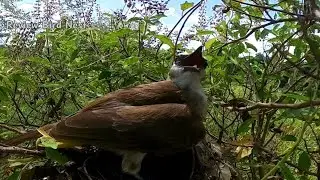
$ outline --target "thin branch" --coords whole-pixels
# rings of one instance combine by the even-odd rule
[[[6,153],[19,154],[23,154],[38,155],[44,155],[44,151],[32,150],[19,147],[13,146],[6,147],[4,146],[0,146],[0,152]]]
[[[286,164],[297,169],[298,170],[305,173],[309,175],[316,176],[317,176],[317,174],[308,170],[305,170],[301,168],[297,165],[289,161],[285,161]],[[270,155],[274,156],[272,157],[277,156],[274,158],[279,159],[281,158],[279,157],[270,151],[266,149],[259,146],[258,148],[262,150]]]
[[[288,19],[282,19],[270,22],[256,27],[252,28],[253,29],[244,36],[238,39],[228,42],[221,46],[216,49],[220,49],[230,44],[231,44],[244,40],[254,33],[256,31],[259,29],[266,27],[270,25],[271,25],[283,22],[297,21],[299,19],[297,18],[292,18]]]
[[[5,124],[0,124],[0,128],[3,128],[17,133],[22,134],[26,133],[26,131],[18,129],[19,128],[12,127]]]
[[[308,122],[304,122],[304,124],[301,130],[298,138],[293,147],[289,148],[284,154],[286,155],[275,165],[277,166],[275,166],[267,173],[265,175],[262,179],[263,180],[267,180],[269,176],[272,176],[278,169],[282,164],[287,162],[287,158],[288,159],[291,154],[292,156],[292,154],[299,145],[303,138],[303,136],[307,128],[308,124]]]
[[[272,22],[270,21],[275,21],[273,19],[263,18],[264,17],[255,16],[245,12],[246,11],[242,11],[241,9],[234,7],[231,8],[236,12],[243,14],[249,17],[250,19],[250,17],[262,20]]]
[[[274,103],[267,103],[257,102],[252,104],[254,105],[243,107],[231,107],[231,105],[227,104],[221,104],[222,107],[226,107],[231,110],[238,111],[251,111],[251,110],[264,108],[271,109],[285,109],[283,108],[298,109],[305,108],[313,106],[320,106],[320,100],[313,100],[315,101],[310,101],[299,103],[288,104]]]
[[[184,14],[182,16],[170,31],[167,35],[168,38],[172,33],[174,30],[186,15],[190,12],[195,8],[203,1],[201,0],[201,1],[196,4],[196,5],[192,7]],[[156,53],[156,58],[158,54],[161,46],[164,44],[161,42],[158,47]]]
[[[263,9],[266,9],[274,11],[280,12],[294,16],[298,16],[303,17],[304,15],[294,13],[285,11],[280,9],[276,9],[272,7],[268,6],[265,6],[253,4],[248,3],[239,1],[237,0],[233,0],[233,1],[246,5],[256,7]]]
[[[181,27],[176,38],[173,54],[173,61],[176,57],[176,50],[178,41],[182,31],[186,23],[191,15],[200,7],[202,2],[204,1],[202,0],[194,6],[194,8],[186,18]]]

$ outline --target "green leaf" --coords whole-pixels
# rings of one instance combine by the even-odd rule
[[[46,67],[50,67],[50,63],[47,59],[35,56],[36,57],[32,57],[28,58],[28,61],[38,64],[42,65]]]
[[[124,36],[129,34],[129,33],[133,32],[131,29],[127,28],[122,28],[122,29],[115,31],[114,30],[111,34],[110,32],[110,35],[118,37],[124,37]]]
[[[0,73],[0,80],[7,79],[7,76],[4,75]]]
[[[182,11],[186,11],[185,10],[190,8],[195,4],[192,2],[188,2],[186,1],[182,4],[180,4],[180,7]]]
[[[132,22],[139,21],[143,20],[143,18],[139,17],[133,17],[129,19],[128,22]]]
[[[255,39],[258,40],[261,38],[261,32],[262,31],[258,30],[256,32],[255,30],[254,36],[255,34]]]
[[[76,48],[72,53],[70,57],[70,61],[74,60],[77,56],[78,58],[79,51],[80,53],[80,48]]]
[[[270,30],[265,28],[265,29],[262,30],[261,35],[260,37],[264,39],[271,31]]]
[[[107,70],[104,70],[100,73],[98,78],[99,80],[104,79],[109,79],[111,76],[111,71],[109,69],[105,69]]]
[[[40,141],[40,144],[37,145],[44,147],[49,147],[53,149],[57,149],[59,144],[56,140],[50,137],[42,136],[44,137],[40,137],[38,140]]]
[[[25,163],[19,162],[14,162],[12,163],[11,164],[10,162],[9,167],[14,167],[21,166],[25,165]]]
[[[134,56],[127,58],[123,60],[122,65],[123,63],[124,68],[128,68],[127,67],[135,64],[139,62],[139,58]]]
[[[197,35],[201,35],[199,36],[204,35],[210,35],[214,33],[213,31],[209,30],[197,30]]]
[[[309,180],[307,175],[302,175],[298,178],[301,180]]]
[[[209,39],[205,44],[205,48],[207,49],[210,49],[213,44],[217,41],[217,38],[211,38],[213,39]]]
[[[0,100],[7,101],[5,100],[9,100],[9,97],[8,92],[10,92],[10,89],[6,88],[8,87],[0,86]]]
[[[26,79],[21,75],[23,74],[17,73],[13,73],[15,74],[11,74],[11,76],[10,76],[13,81],[16,82],[26,82]]]
[[[245,42],[247,48],[253,49],[256,53],[257,52],[257,48],[252,44],[247,42]]]
[[[155,37],[159,39],[163,44],[165,44],[169,45],[170,48],[174,48],[174,45],[171,39],[168,37],[164,35],[156,35]]]
[[[160,19],[164,17],[168,17],[166,15],[162,14],[158,14],[151,17],[152,20],[154,18],[159,20]]]
[[[247,120],[240,125],[237,131],[237,134],[241,134],[249,131],[250,129],[250,125],[252,124],[253,120],[254,119],[249,119]]]
[[[0,114],[8,115],[7,114],[7,110],[3,109],[0,108]],[[1,99],[1,98],[0,97],[0,99]]]
[[[308,101],[310,100],[309,97],[303,95],[297,94],[299,93],[289,92],[291,93],[282,94],[280,95],[292,98],[299,100]]]
[[[62,87],[62,84],[58,83],[48,83],[40,85],[40,87],[53,88],[57,88]]]
[[[285,178],[285,179],[290,180],[295,180],[295,178],[291,171],[285,164],[281,164],[280,167],[280,169],[283,174]]]
[[[13,174],[11,174],[8,178],[8,180],[20,180],[21,179],[20,172],[20,171],[15,170]]]
[[[311,161],[309,156],[307,152],[303,151],[300,155],[299,157],[298,164],[299,168],[301,168],[303,170],[307,170],[309,169],[311,165]]]
[[[62,165],[63,165],[68,162],[68,158],[64,155],[59,152],[58,150],[50,148],[45,148],[46,156],[50,159],[55,161]]]
[[[291,135],[286,135],[281,138],[281,139],[285,141],[296,141],[297,139],[295,136]]]
[[[233,64],[238,65],[239,65],[239,61],[238,63],[237,59],[235,59],[232,57],[230,57],[230,61],[231,60]]]

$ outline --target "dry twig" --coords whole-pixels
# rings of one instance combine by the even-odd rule
[[[0,146],[0,152],[6,153],[17,154],[23,154],[38,155],[44,155],[44,151],[32,150],[24,148],[13,146],[6,147],[4,146]]]
[[[0,128],[3,128],[17,133],[21,134],[25,134],[27,132],[25,130],[21,130],[17,128],[12,127],[5,124],[0,124]]]

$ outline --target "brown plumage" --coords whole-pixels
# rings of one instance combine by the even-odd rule
[[[197,143],[204,136],[204,128],[201,120],[199,116],[191,114],[189,107],[182,98],[181,91],[172,81],[161,81],[126,89],[122,89],[109,94],[95,101],[73,116],[65,119],[59,122],[50,130],[49,135],[62,142],[70,143],[74,145],[84,145],[91,144],[114,150],[129,149],[135,151],[160,153],[183,150]]]

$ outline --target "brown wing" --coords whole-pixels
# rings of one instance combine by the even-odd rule
[[[181,96],[181,92],[179,88],[171,81],[162,81],[158,82],[155,82],[147,84],[144,84],[129,88],[123,89],[118,90],[110,93],[94,101],[87,106],[81,111],[86,111],[86,110],[101,106],[108,106],[108,107],[124,105],[131,105],[135,106],[142,105],[161,104],[170,103],[182,103],[184,102]]]
[[[80,112],[74,116],[66,119],[60,122],[51,130],[50,135],[62,142],[76,142],[80,145],[88,144],[102,146],[111,149],[136,150],[146,152],[178,151],[186,148],[198,142],[204,135],[205,131],[201,120],[197,117],[192,116],[187,106],[183,104],[176,104],[162,104],[139,106],[124,106],[108,108],[101,106],[90,109]]]

